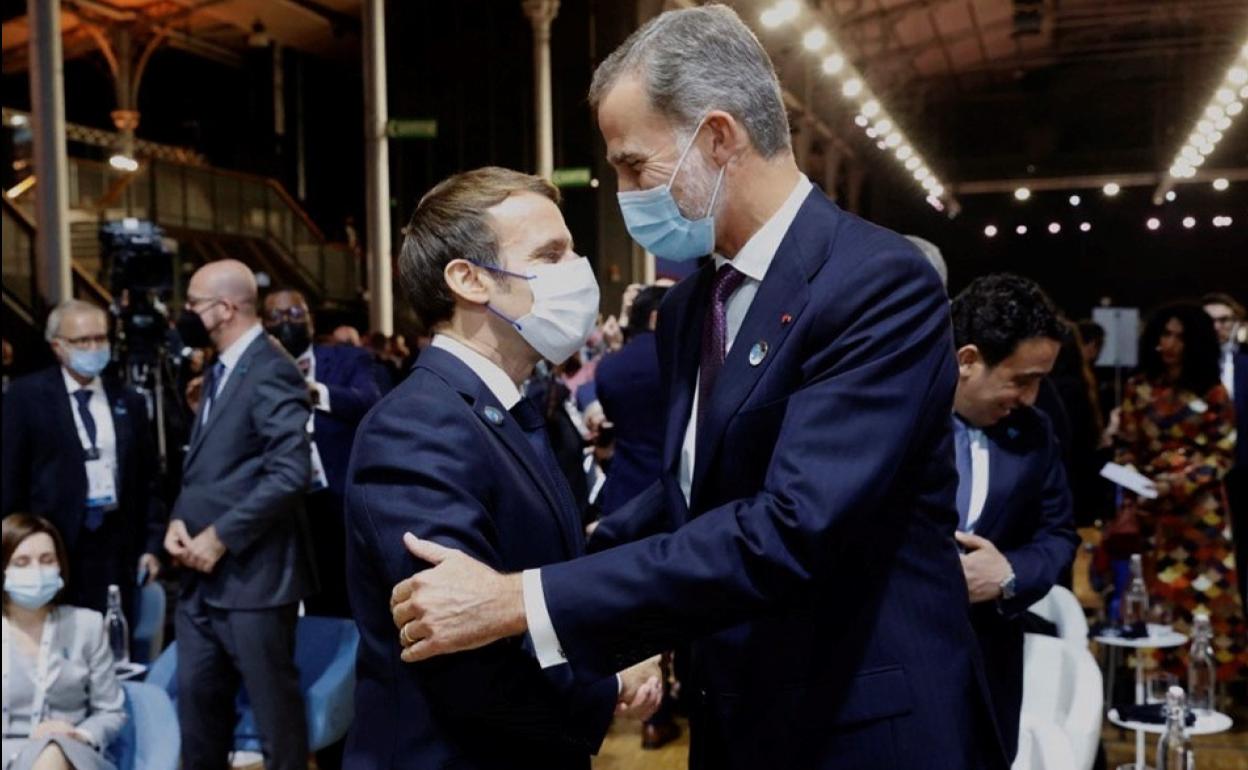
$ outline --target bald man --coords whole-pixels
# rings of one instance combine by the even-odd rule
[[[306,770],[308,745],[305,712],[293,658],[297,604],[317,589],[303,500],[311,479],[307,425],[311,411],[307,385],[291,357],[264,333],[257,314],[257,287],[250,269],[235,260],[208,263],[192,276],[178,328],[186,345],[215,348],[217,355],[206,374],[184,464],[183,484],[165,538],[165,549],[186,569],[175,621],[179,645],[177,682],[183,770],[227,768],[235,724],[235,700],[240,682],[246,685],[269,770]]]

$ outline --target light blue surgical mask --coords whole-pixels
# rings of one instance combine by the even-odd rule
[[[69,349],[68,367],[83,377],[93,378],[99,375],[106,367],[111,359],[111,348],[106,345],[100,348],[86,350],[74,348]]]
[[[721,166],[707,210],[702,218],[692,221],[681,213],[671,191],[672,183],[693,146],[703,124],[699,121],[698,127],[682,152],[672,176],[666,184],[645,190],[618,192],[617,197],[628,232],[639,245],[659,257],[680,262],[692,260],[712,253],[715,243],[715,226],[713,212],[726,168]]]
[[[55,565],[33,565],[24,567],[10,567],[5,571],[4,590],[15,604],[28,610],[37,610],[48,604],[64,586],[59,567]]]

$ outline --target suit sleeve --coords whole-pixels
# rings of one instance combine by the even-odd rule
[[[29,505],[29,498],[31,463],[28,433],[25,417],[30,410],[24,408],[25,388],[18,384],[3,397],[3,423],[0,427],[2,438],[2,468],[0,474],[3,482],[0,494],[3,515],[18,512]]]
[[[263,536],[274,522],[290,514],[296,500],[305,493],[311,477],[310,452],[306,428],[310,407],[306,384],[295,365],[287,357],[272,356],[258,360],[256,366],[260,367],[252,401],[248,406],[251,411],[251,424],[263,443],[263,471],[258,483],[252,492],[220,516],[214,523],[218,537],[231,553],[238,553]]]
[[[349,375],[345,384],[323,383],[329,394],[330,414],[345,421],[353,423],[358,422],[364,415],[382,396],[372,365],[371,359],[365,354],[350,357],[346,364]]]
[[[672,523],[667,509],[665,495],[662,481],[657,481],[617,510],[600,519],[587,544],[587,551],[592,552],[603,551],[616,546],[642,539],[651,535],[672,531]]]
[[[367,528],[368,548],[381,557],[376,561],[385,569],[384,581],[391,586],[429,565],[415,561],[401,542],[405,531],[462,551],[496,568],[501,568],[496,533],[489,510],[493,495],[500,494],[481,471],[481,460],[488,452],[474,426],[431,396],[396,402],[392,411],[376,412],[357,439],[355,469],[349,494],[362,508],[361,524]],[[609,726],[618,694],[614,676],[585,685],[575,683],[568,671],[544,673],[521,636],[476,649],[416,664],[420,679],[438,712],[447,718],[488,727],[490,733],[502,732],[529,741],[538,741],[581,752],[596,752]]]
[[[1045,420],[1043,428],[1046,433],[1044,460],[1045,468],[1043,485],[1037,506],[1036,529],[1030,541],[1021,547],[1003,552],[1016,575],[1016,594],[1011,600],[1002,602],[1000,610],[1007,615],[1014,615],[1023,611],[1040,599],[1057,583],[1060,573],[1072,562],[1079,539],[1074,527],[1072,498],[1060,450],[1059,442],[1050,425]]]
[[[800,338],[790,338],[785,344],[802,346],[802,384],[790,397],[761,490],[753,496],[732,501],[701,514],[673,532],[542,569],[544,593],[557,635],[578,678],[598,677],[660,651],[750,619],[806,589],[858,543],[885,541],[907,512],[886,506],[914,445],[924,443],[943,413],[947,427],[956,375],[947,300],[934,272],[912,254],[886,248],[839,274],[833,296],[820,296],[807,312],[816,313]]]

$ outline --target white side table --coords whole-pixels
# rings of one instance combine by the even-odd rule
[[[1108,636],[1095,636],[1092,640],[1108,646],[1139,650],[1172,648],[1182,646],[1188,641],[1188,637],[1171,629],[1160,633],[1138,638],[1123,638]],[[1136,733],[1136,751],[1135,770],[1147,770],[1145,739],[1146,733],[1151,731],[1135,726],[1145,724],[1132,722],[1128,729],[1134,729]],[[1136,705],[1143,705],[1146,701],[1143,656],[1136,654],[1135,667],[1135,683]],[[1126,726],[1114,720],[1113,715],[1117,713],[1111,709],[1110,721],[1121,726]]]

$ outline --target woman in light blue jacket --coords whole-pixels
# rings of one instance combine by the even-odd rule
[[[113,660],[100,613],[60,604],[67,565],[66,551],[58,531],[46,519],[26,514],[12,514],[3,519],[2,547],[3,569],[3,744],[0,753],[3,770],[65,770],[115,770],[103,753],[125,723],[124,696],[115,675]]]

